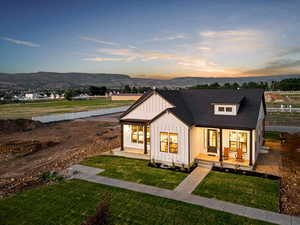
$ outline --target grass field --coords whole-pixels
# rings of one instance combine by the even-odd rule
[[[277,112],[271,113],[269,112],[266,117],[265,122],[266,120],[267,125],[274,125],[291,126],[300,126],[300,113],[283,113]]]
[[[109,194],[111,198],[109,207],[112,224],[159,225],[177,225],[182,224],[189,225],[228,224],[233,225],[237,224],[241,225],[243,224],[262,225],[267,223],[202,207],[158,197],[103,185],[77,180],[71,180],[43,187],[34,189],[0,200],[0,225],[37,225],[41,224],[46,225],[80,225],[87,215],[93,214],[96,206],[100,202]]]
[[[70,101],[66,100],[61,100],[45,102],[29,103],[7,104],[0,105],[0,119],[8,119],[25,118],[29,119],[33,116],[48,115],[48,114],[61,113],[78,112],[82,111],[95,110],[105,108],[117,107],[122,106],[129,105],[133,103],[133,101],[112,101],[109,99],[93,99],[89,100],[74,100]]]
[[[135,182],[169,189],[174,189],[187,175],[186,173],[164,169],[158,168],[149,167],[148,164],[149,162],[147,160],[133,159],[115,156],[96,156],[98,157],[90,158],[80,163],[84,165],[104,169],[106,170],[99,175],[103,176]]]
[[[279,208],[279,187],[280,185],[278,180],[274,180],[263,178],[258,177],[235,174],[219,172],[212,171],[207,176],[194,191],[193,194],[202,196],[231,202],[247,206],[257,208],[278,212]]]

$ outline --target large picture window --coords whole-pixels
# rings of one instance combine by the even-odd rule
[[[247,132],[234,131],[230,131],[229,140],[229,147],[231,151],[237,151],[238,148],[242,149],[242,150],[245,154],[247,151]]]
[[[132,125],[131,134],[131,141],[132,143],[143,144],[144,142],[144,127],[142,126],[136,125]],[[147,126],[146,131],[146,138],[147,144],[150,144],[150,128],[151,127]]]
[[[178,151],[178,135],[177,133],[173,133],[161,132],[160,135],[160,151],[163,152],[177,153]]]
[[[131,136],[131,142],[134,143],[143,144],[144,142],[143,126],[132,125]]]

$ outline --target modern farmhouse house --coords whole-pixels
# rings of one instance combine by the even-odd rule
[[[125,112],[120,116],[121,130],[121,151],[124,151],[147,154],[152,163],[161,163],[165,165],[189,168],[195,163],[202,164],[212,164],[216,166],[245,169],[253,169],[261,147],[263,143],[264,123],[264,119],[266,112],[263,89],[242,89],[238,90],[224,89],[203,89],[201,90],[185,90],[175,91],[153,90],[146,93],[138,100]]]

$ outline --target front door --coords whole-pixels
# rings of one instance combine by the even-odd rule
[[[208,154],[217,154],[217,130],[213,129],[208,129],[208,148],[207,150]]]

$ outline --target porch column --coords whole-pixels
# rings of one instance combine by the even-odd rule
[[[121,146],[120,150],[123,151],[124,149],[124,126],[123,122],[120,122],[121,128],[121,136],[120,143],[121,141]]]
[[[219,161],[222,162],[223,161],[222,157],[223,153],[223,149],[222,140],[223,142],[222,137],[222,129],[220,129],[220,150]]]
[[[144,127],[144,154],[147,154],[147,125],[145,122],[143,129]]]
[[[249,155],[250,153],[249,160],[249,166],[252,166],[253,163],[252,162],[253,148],[253,133],[251,129],[250,131],[250,148]]]

